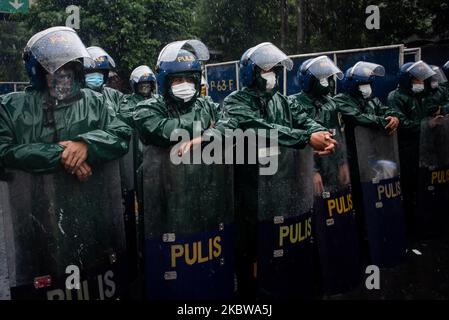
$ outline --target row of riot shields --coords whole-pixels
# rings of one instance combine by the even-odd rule
[[[146,296],[151,299],[213,299],[234,297],[271,299],[312,298],[316,293],[316,283],[321,282],[320,293],[331,294],[347,292],[361,283],[361,264],[345,141],[341,128],[332,130],[339,144],[338,151],[328,157],[314,158],[312,149],[297,150],[278,146],[264,147],[256,146],[258,163],[251,163],[246,155],[244,164],[229,165],[215,164],[173,164],[170,149],[151,146],[145,148],[143,169],[144,185],[143,189],[145,226],[145,262]],[[391,266],[398,263],[405,252],[402,217],[401,198],[393,196],[392,186],[400,189],[396,136],[386,136],[380,131],[358,127],[356,133],[363,189],[364,211],[372,261],[380,266]],[[322,182],[318,190],[313,183],[318,173]],[[261,172],[274,163],[275,170],[269,174]],[[378,191],[384,189],[385,197]]]
[[[1,175],[0,186],[0,299],[29,299],[74,300],[116,299],[127,294],[125,238],[120,199],[121,193],[118,162],[112,162],[103,166],[93,167],[93,174],[88,182],[80,183],[75,177],[64,172],[49,174],[32,174],[17,170],[4,170]]]
[[[339,144],[336,153],[326,157],[314,157],[311,148],[300,150],[281,147],[257,147],[257,163],[234,164],[178,163],[173,160],[173,149],[145,145],[143,156],[141,196],[143,215],[143,243],[145,296],[150,299],[223,299],[235,297],[236,291],[242,297],[254,297],[274,299],[311,298],[316,292],[316,283],[321,283],[320,293],[333,294],[345,292],[360,284],[361,270],[360,246],[355,216],[363,214],[371,263],[382,267],[391,267],[401,262],[405,254],[404,216],[401,189],[397,137],[376,129],[356,127],[354,133],[361,189],[362,211],[355,211],[344,135],[341,128],[332,129]],[[122,185],[118,161],[94,169],[94,174],[87,183],[79,183],[74,177],[63,172],[51,174],[32,174],[14,170],[4,170],[0,177],[0,299],[102,299],[126,297],[128,264],[121,197]],[[444,119],[423,121],[421,136],[420,178],[422,182],[419,202],[422,225],[442,226],[448,202],[448,162],[449,120]],[[261,173],[271,164],[276,168],[271,174]],[[70,287],[79,283],[81,287]]]

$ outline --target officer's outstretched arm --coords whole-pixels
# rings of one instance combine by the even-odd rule
[[[54,143],[41,143],[19,144],[15,141],[14,128],[14,124],[6,117],[6,113],[0,108],[0,167],[14,169],[18,169],[33,173],[46,173],[55,172],[62,169],[60,158],[64,148],[58,144]]]
[[[239,127],[242,129],[252,128],[259,134],[269,134],[268,130],[276,130],[278,137],[278,144],[282,146],[297,148],[304,148],[309,142],[312,133],[326,129],[318,125],[317,127],[304,125],[304,129],[295,125],[296,128],[291,128],[280,124],[270,123],[266,120],[260,117],[254,112],[249,107],[235,103],[235,104],[226,104],[226,110],[229,118],[231,118],[225,122],[234,125],[235,127],[237,122]],[[220,119],[216,127],[218,128],[224,123],[224,119]],[[315,125],[317,123],[312,120]]]

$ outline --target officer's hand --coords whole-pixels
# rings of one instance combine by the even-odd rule
[[[195,146],[197,146],[201,144],[202,143],[202,139],[201,137],[197,137],[187,142],[183,142],[180,146],[177,151],[178,156],[181,157],[192,149],[193,150]]]
[[[80,182],[86,182],[92,174],[92,170],[90,166],[85,162],[83,162],[79,167],[79,168],[75,173],[77,177]]]
[[[385,130],[387,131],[389,135],[391,135],[396,131],[399,124],[399,120],[397,117],[388,116],[388,117],[384,118],[390,122],[385,126]]]
[[[87,159],[88,151],[88,147],[86,143],[81,141],[77,142],[73,141],[63,141],[58,143],[65,148],[61,156],[61,160],[66,170],[72,172],[70,173],[75,173],[79,168],[83,162]]]
[[[323,193],[324,189],[324,188],[321,175],[319,173],[315,173],[313,179],[314,186],[314,190],[316,195],[320,195]]]
[[[315,151],[315,154],[319,156],[325,156],[334,153],[336,148],[336,144],[331,143],[330,145],[326,147],[323,151]]]
[[[442,115],[437,115],[439,116],[433,117],[433,118],[429,120],[429,124],[430,128],[435,128],[437,125],[441,124],[441,123],[444,118]]]
[[[331,153],[335,151],[335,148],[337,144],[338,144],[336,140],[332,139],[332,135],[328,132],[324,131],[320,131],[312,134],[309,143],[316,152],[319,155],[326,155]]]

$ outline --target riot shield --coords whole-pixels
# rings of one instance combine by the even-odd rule
[[[398,264],[405,258],[405,236],[404,215],[401,192],[399,159],[396,133],[389,137],[383,130],[357,126],[355,130],[355,135],[359,172],[363,202],[364,217],[368,240],[371,262],[379,267],[390,267]]]
[[[434,119],[429,118],[425,119],[421,122],[420,144],[419,171],[419,182],[417,200],[417,205],[418,209],[416,215],[420,234],[424,236],[441,235],[443,231],[447,230],[449,197],[449,116],[444,118]]]
[[[101,166],[93,167],[93,174],[87,182],[81,183],[73,176],[63,172],[51,174],[32,174],[16,170],[6,170],[0,182],[1,199],[0,206],[0,238],[5,247],[0,252],[2,288],[6,277],[12,299],[86,300],[93,299],[115,299],[122,296],[126,279],[121,278],[126,273],[123,268],[125,245],[123,219],[120,200],[120,185],[118,163],[112,162]],[[6,251],[7,273],[4,272],[4,253]]]
[[[144,147],[143,162],[143,187],[145,250],[145,281],[147,298],[156,300],[203,299],[224,299],[231,298],[234,292],[233,211],[233,187],[232,166],[216,164],[174,164],[170,158],[170,148],[163,148],[150,145]]]
[[[137,232],[138,212],[137,197],[136,174],[135,159],[136,155],[135,146],[138,139],[135,133],[133,132],[128,152],[119,160],[120,174],[122,189],[122,196],[124,207],[124,220],[126,239],[128,266],[130,274],[130,277],[134,278],[137,274],[138,258],[137,260],[138,247],[137,243],[138,237]]]
[[[347,159],[347,150],[344,136],[339,128],[335,128],[333,136],[338,142],[338,146],[334,154],[324,157],[315,156],[314,191],[315,196],[313,221],[314,229],[314,237],[317,243],[322,279],[322,285],[323,293],[329,295],[346,292],[355,287],[360,279],[360,264],[359,259],[357,229],[353,203],[349,167]]]
[[[311,241],[312,231],[312,210],[313,204],[312,175],[313,163],[312,150],[308,147],[302,150],[280,147],[269,150],[258,148],[258,160],[267,156],[277,159],[277,170],[274,175],[261,175],[262,164],[252,164],[239,165],[235,166],[236,192],[236,215],[237,243],[236,250],[237,284],[240,295],[244,297],[256,297],[273,299],[286,298],[311,298],[313,289],[312,245]]]

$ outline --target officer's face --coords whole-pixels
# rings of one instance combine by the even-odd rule
[[[150,82],[146,82],[142,83],[139,83],[137,87],[137,90],[139,94],[145,97],[147,97],[151,95],[152,87]]]
[[[75,72],[71,67],[65,66],[56,71],[54,74],[47,74],[46,76],[47,86],[49,90],[50,95],[55,98],[59,100],[63,100],[67,98],[73,94],[75,89]]]
[[[172,86],[175,85],[177,85],[185,82],[193,84],[195,84],[195,83],[194,79],[186,77],[178,77],[174,78],[172,82]]]
[[[412,81],[412,85],[415,84],[424,84],[424,81],[422,80],[416,79],[418,78],[413,78]]]

